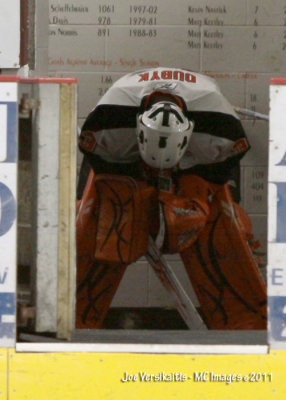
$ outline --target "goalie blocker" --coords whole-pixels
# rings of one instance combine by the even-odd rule
[[[250,220],[244,211],[233,200],[227,186],[210,184],[201,178],[193,175],[184,175],[179,178],[176,193],[167,193],[150,186],[145,182],[118,175],[96,175],[91,170],[82,198],[78,203],[77,222],[77,303],[76,328],[100,328],[103,322],[121,280],[128,265],[147,253],[149,235],[155,237],[159,227],[159,202],[162,206],[166,228],[166,233],[162,251],[166,253],[180,253],[189,277],[200,303],[200,310],[208,329],[266,329],[266,288],[250,246],[252,240]]]

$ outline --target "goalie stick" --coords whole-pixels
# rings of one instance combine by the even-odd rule
[[[194,330],[200,330],[207,329],[204,323],[194,305],[182,286],[174,272],[160,251],[153,239],[149,236],[149,241],[148,250],[145,256],[147,260],[160,280],[163,284],[172,297],[175,303],[176,307],[178,311],[181,315],[188,328]]]
[[[269,116],[265,114],[259,113],[251,110],[238,107],[234,107],[234,110],[238,113],[242,115],[243,115],[255,118],[256,119],[260,119],[268,121],[269,120]]]

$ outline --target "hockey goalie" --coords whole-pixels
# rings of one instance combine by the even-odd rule
[[[255,246],[250,219],[244,210],[240,207],[237,193],[230,190],[229,182],[238,170],[240,160],[249,149],[249,144],[239,118],[212,78],[182,69],[160,67],[127,74],[113,84],[86,119],[79,138],[79,148],[85,155],[79,180],[77,218],[77,328],[100,328],[126,268],[148,252],[148,237],[159,239],[161,254],[179,253],[199,302],[199,312],[208,329],[266,329],[266,287],[253,252]]]

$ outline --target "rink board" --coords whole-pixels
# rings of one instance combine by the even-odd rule
[[[117,399],[132,400],[136,398],[142,400],[155,399],[182,399],[207,400],[211,399],[230,400],[259,398],[261,400],[271,399],[284,400],[286,390],[285,371],[286,351],[273,351],[265,355],[177,355],[130,354],[122,353],[116,354],[94,353],[17,353],[11,349],[3,351],[4,357],[8,359],[7,365],[8,387],[9,399],[22,400],[49,400],[76,399],[95,400]],[[147,377],[143,373],[156,375],[158,380],[145,381],[121,382],[127,370],[129,374]],[[214,380],[219,378],[224,379],[223,375],[241,376],[241,380],[230,383]],[[0,373],[5,387],[5,369],[0,366]],[[167,376],[177,377],[178,381],[165,381]],[[184,374],[188,380],[183,380]]]

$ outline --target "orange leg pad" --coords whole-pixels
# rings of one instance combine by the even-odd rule
[[[81,200],[77,203],[77,285],[76,308],[76,327],[88,329],[100,328],[109,308],[127,266],[146,252],[148,243],[148,234],[150,218],[149,211],[153,209],[151,200],[155,194],[154,188],[126,177],[103,175],[96,176],[91,169]]]
[[[96,196],[97,199],[95,211],[96,221],[97,222],[96,231],[95,259],[104,262],[125,264],[129,264],[135,261],[146,253],[148,246],[149,224],[152,219],[151,216],[152,210],[155,210],[156,193],[155,189],[143,182],[136,181],[131,178],[123,176],[100,175],[95,178]]]
[[[92,329],[101,328],[103,322],[109,309],[111,303],[121,280],[126,269],[127,265],[113,265],[94,262],[86,270],[78,268],[77,281],[76,323],[76,329]]]
[[[192,284],[199,300],[203,317],[209,329],[250,329],[266,329],[266,286],[260,274],[257,263],[248,244],[247,239],[250,227],[247,219],[239,207],[233,201],[228,187],[225,185],[219,189],[214,187],[215,196],[211,204],[211,214],[208,223],[195,244],[180,254]]]

